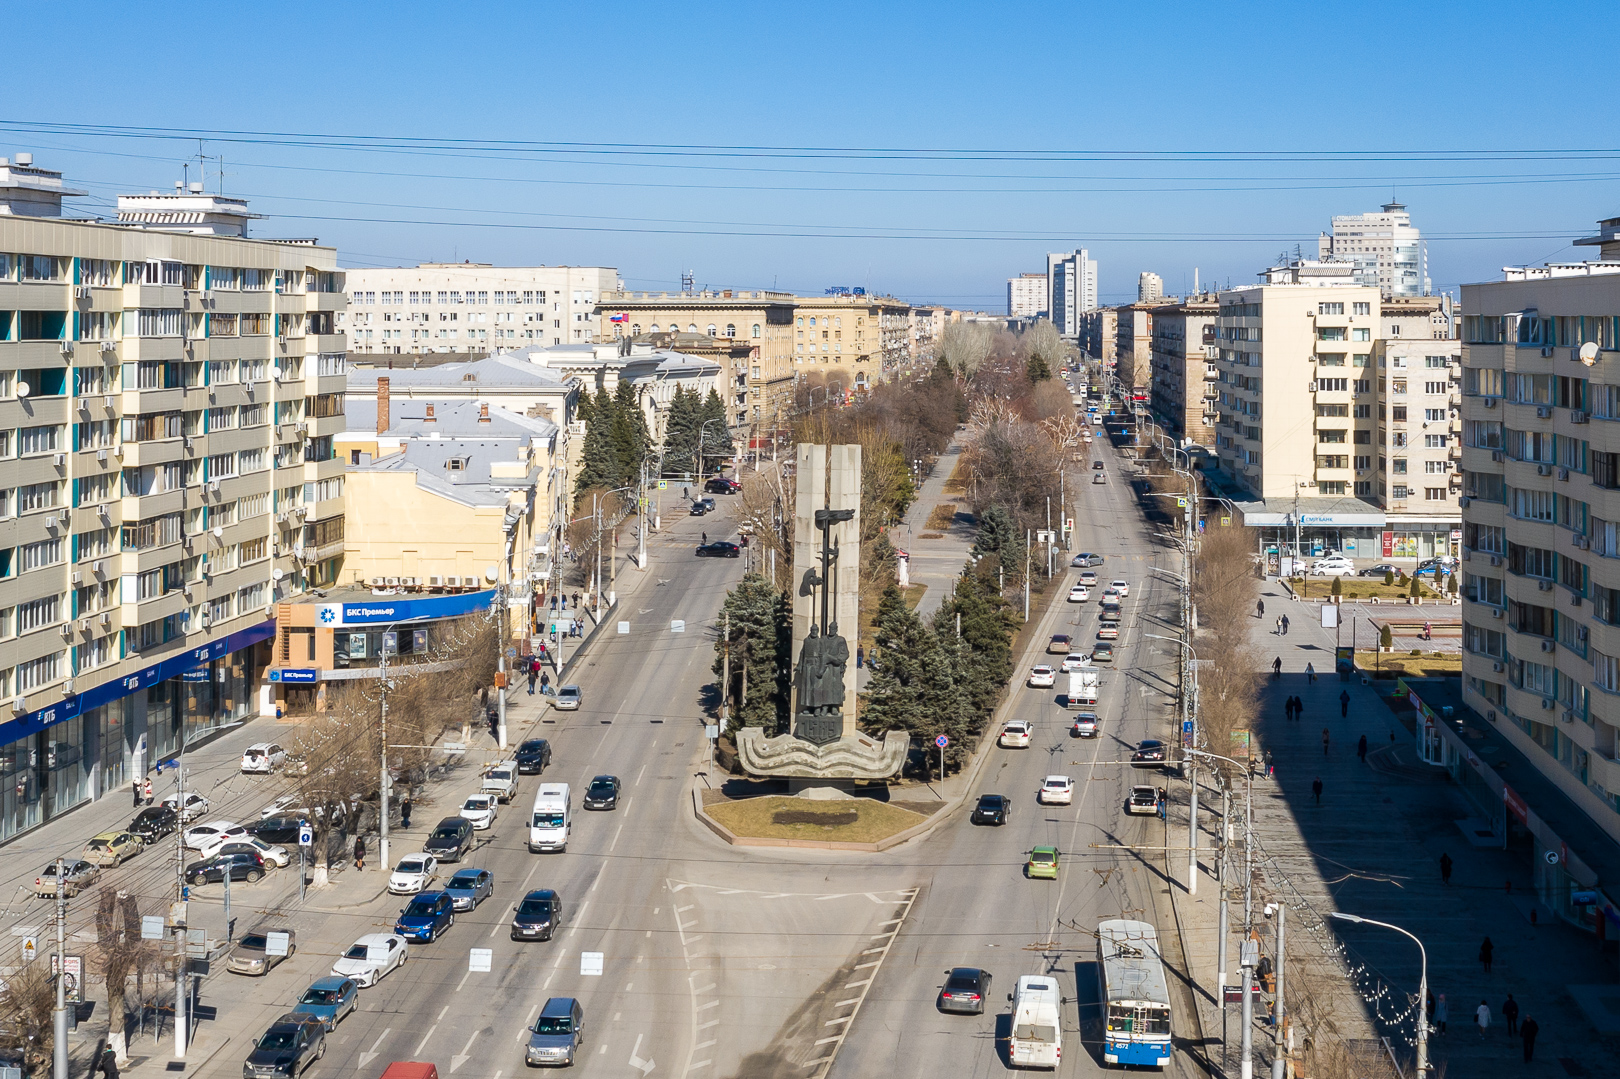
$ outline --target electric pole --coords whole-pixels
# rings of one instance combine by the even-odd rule
[[[54,1079],[69,1079],[68,1030],[66,991],[67,966],[65,948],[66,899],[65,885],[66,863],[60,857],[56,863],[56,995],[53,1016],[53,1069]]]

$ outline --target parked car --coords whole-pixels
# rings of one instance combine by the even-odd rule
[[[1309,566],[1309,574],[1313,576],[1345,576],[1353,574],[1355,570],[1354,564],[1347,558],[1341,556],[1318,559]]]
[[[258,882],[264,875],[263,857],[253,851],[239,851],[231,853],[219,853],[200,861],[193,862],[185,866],[182,877],[193,886],[221,882],[228,872],[232,881]]]
[[[693,501],[689,513],[693,516],[702,516],[715,511],[716,505],[712,498],[702,498]]]
[[[1046,649],[1047,654],[1058,655],[1067,655],[1071,649],[1071,635],[1061,633],[1053,635]]]
[[[598,775],[592,779],[585,792],[582,803],[583,809],[608,810],[616,809],[620,791],[620,779],[612,775]]]
[[[142,809],[130,823],[127,830],[140,837],[149,845],[174,832],[179,827],[179,818],[172,807],[159,805]]]
[[[716,540],[699,546],[694,550],[697,557],[717,557],[736,558],[740,557],[740,548],[738,544],[727,541]]]
[[[408,956],[407,941],[401,936],[390,933],[374,933],[361,936],[333,965],[331,972],[333,976],[352,978],[363,988],[369,987],[405,962]]]
[[[1075,603],[1084,602],[1090,599],[1090,590],[1083,585],[1077,584],[1070,588],[1066,602]]]
[[[1044,780],[1038,794],[1038,800],[1044,804],[1072,804],[1074,781],[1066,775],[1048,775]]]
[[[1433,577],[1437,580],[1443,579],[1454,572],[1453,567],[1437,561],[1432,560],[1418,566],[1413,572],[1412,576],[1420,578],[1425,577]]]
[[[63,865],[62,888],[66,897],[71,898],[75,896],[99,876],[99,867],[84,859],[65,859]],[[45,866],[35,882],[35,896],[55,898],[57,891],[57,864],[53,862]]]
[[[993,825],[998,826],[1006,824],[1010,816],[1010,800],[1000,794],[981,794],[970,816],[970,823],[977,825]]]
[[[246,828],[250,836],[267,844],[297,846],[302,821],[295,815],[278,815],[262,819]]]
[[[1031,670],[1027,682],[1028,686],[1036,688],[1055,687],[1056,673],[1052,667],[1043,664],[1034,666]]]
[[[144,837],[129,831],[111,831],[98,834],[87,842],[82,852],[82,858],[100,867],[115,867],[139,853],[145,846]]]
[[[518,746],[514,756],[519,775],[540,774],[551,762],[551,748],[547,739],[531,739],[524,741]]]
[[[721,494],[731,494],[740,491],[742,487],[741,483],[729,477],[717,476],[706,481],[703,490],[708,493]]]
[[[1103,555],[1086,552],[1075,555],[1070,563],[1071,567],[1084,568],[1103,566],[1105,559]]]
[[[425,889],[437,876],[437,860],[433,855],[425,853],[409,855],[400,860],[390,876],[387,889],[392,894],[415,894]]]
[[[1079,737],[1084,738],[1095,737],[1099,731],[1099,718],[1094,712],[1079,712],[1076,717],[1071,727],[1071,737]]]
[[[1059,864],[1059,853],[1055,847],[1039,846],[1032,849],[1026,863],[1026,876],[1031,879],[1057,879]]]
[[[562,920],[563,906],[557,892],[551,889],[537,889],[527,893],[514,911],[510,934],[512,940],[551,940]]]
[[[1381,578],[1387,575],[1393,575],[1403,572],[1401,567],[1387,563],[1382,563],[1360,570],[1357,575],[1363,577],[1376,577]]]
[[[244,751],[240,764],[241,772],[249,774],[269,774],[286,760],[286,752],[278,743],[262,742],[250,746]]]
[[[493,874],[488,870],[476,868],[465,868],[457,871],[445,886],[444,891],[450,897],[455,910],[472,910],[493,894]]]
[[[1139,744],[1137,749],[1132,752],[1131,761],[1133,767],[1142,767],[1151,768],[1160,767],[1166,762],[1166,747],[1164,742],[1154,739],[1144,739]]]
[[[989,998],[992,976],[986,971],[976,968],[959,967],[947,971],[947,980],[941,988],[936,1004],[938,1011],[968,1014],[983,1014],[985,1003]]]
[[[439,863],[459,861],[474,844],[474,828],[472,822],[460,816],[442,818],[423,846],[424,852],[435,857]]]
[[[329,1032],[347,1015],[357,1009],[359,984],[351,977],[328,976],[315,980],[299,998],[296,1009],[300,1013],[310,1015],[322,1021]]]
[[[560,687],[551,705],[558,710],[578,710],[582,701],[582,691],[578,685],[565,685]]]
[[[232,821],[216,820],[189,828],[183,835],[184,846],[199,851],[208,846],[246,838],[248,834],[246,827]]]
[[[245,839],[226,843],[210,853],[234,853],[245,850],[250,850],[259,854],[267,867],[282,868],[290,864],[291,858],[290,851],[284,846],[269,843],[255,836],[251,835]]]
[[[274,1077],[294,1079],[324,1055],[326,1049],[325,1024],[314,1016],[293,1012],[276,1019],[257,1041],[243,1065],[243,1079],[270,1079]]]
[[[1125,812],[1129,815],[1156,815],[1159,811],[1160,804],[1163,799],[1162,789],[1152,786],[1133,786],[1125,805]]]
[[[239,939],[231,955],[227,965],[231,972],[252,975],[265,975],[272,968],[296,952],[296,930],[286,927],[261,926],[251,930]],[[269,935],[273,932],[288,934],[287,952],[283,955],[270,955],[269,950]]]
[[[470,822],[475,830],[488,830],[495,822],[498,810],[498,801],[494,795],[481,794],[468,797],[459,811],[461,816]]]
[[[201,816],[207,812],[210,804],[206,798],[199,794],[192,792],[187,792],[185,796],[185,804],[183,808],[179,807],[179,794],[171,794],[160,801],[161,805],[174,809],[178,812],[182,823],[187,823]]]
[[[1013,720],[1004,724],[998,740],[1000,746],[1008,748],[1028,748],[1030,743],[1031,731],[1030,725],[1027,721],[1019,720]]]
[[[530,1065],[572,1065],[581,1042],[583,1027],[583,1007],[576,998],[548,998],[532,1028],[526,1051],[525,1062]]]
[[[1113,644],[1107,641],[1099,641],[1095,645],[1091,654],[1091,658],[1094,663],[1113,663],[1115,649]]]
[[[431,943],[455,923],[453,899],[443,890],[422,892],[414,896],[406,908],[402,909],[394,927],[394,932],[410,941]]]

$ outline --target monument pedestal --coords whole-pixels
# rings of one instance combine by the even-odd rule
[[[880,742],[861,733],[846,734],[823,745],[817,745],[791,734],[766,737],[762,728],[749,727],[737,730],[735,734],[739,762],[745,773],[753,777],[799,779],[814,782],[838,780],[887,780],[899,774],[906,760],[910,742],[909,733],[889,731]]]

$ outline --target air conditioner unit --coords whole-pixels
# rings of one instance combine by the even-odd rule
[[[1551,418],[1553,409],[1549,406],[1536,406],[1537,417],[1543,419]]]
[[[74,293],[75,299],[82,300],[86,300],[92,298],[92,291],[90,286],[75,286]]]
[[[1570,421],[1575,424],[1585,424],[1589,422],[1589,415],[1586,411],[1580,410],[1571,410],[1570,415]]]
[[[290,512],[295,518],[301,518],[307,515],[307,508],[303,506],[296,506],[291,509]]]
[[[11,700],[11,709],[14,714],[19,714],[24,713],[27,709],[25,696],[17,696]]]
[[[1504,611],[1499,608],[1493,608],[1491,612],[1492,617],[1496,619],[1500,619],[1504,618]]]
[[[383,587],[385,579],[381,577],[374,577],[369,579],[369,583],[371,587],[376,588]]]
[[[125,448],[123,443],[119,443],[112,448],[112,454],[121,460],[122,460],[125,455]]]
[[[407,577],[400,580],[402,584],[409,587],[418,587],[420,584],[420,580],[415,577]]]
[[[1493,450],[1491,453],[1491,460],[1496,463],[1500,463],[1504,461],[1504,453],[1500,450]]]
[[[1547,464],[1539,464],[1537,467],[1537,474],[1541,476],[1548,476],[1552,474],[1552,466]]]
[[[1502,672],[1504,669],[1504,664],[1499,661],[1493,661],[1492,666],[1493,672],[1498,673]]]
[[[199,620],[202,628],[209,628],[212,621],[210,613],[206,610],[201,612]]]
[[[66,463],[66,453],[57,453],[54,458],[54,463],[56,467],[63,467]]]
[[[97,450],[97,462],[103,464],[107,463],[109,455],[106,449]]]
[[[1566,709],[1562,714],[1563,721],[1567,723],[1573,723],[1576,717],[1574,712]]]
[[[220,493],[220,482],[217,480],[210,480],[207,485],[207,488],[209,492],[216,494]]]
[[[71,638],[74,628],[72,622],[65,622],[60,625],[59,630],[62,637],[67,638]]]
[[[59,343],[59,350],[62,355],[67,356],[71,356],[74,351],[74,343],[70,340],[64,340]]]
[[[1549,580],[1538,580],[1538,590],[1543,591],[1552,591],[1553,583]]]
[[[1554,354],[1554,346],[1543,346],[1541,350],[1541,356],[1551,358]]]
[[[385,578],[385,587],[398,587],[400,584],[400,578],[396,577]]]
[[[111,395],[105,395],[103,398],[103,407],[108,413],[115,411],[115,398]]]
[[[101,352],[113,352],[116,346],[114,341],[110,339],[104,339],[99,342]]]
[[[92,632],[93,621],[89,618],[85,618],[80,621],[79,626],[80,631],[86,633]]]
[[[1492,554],[1490,557],[1490,563],[1492,567],[1499,567],[1501,564],[1501,556]]]
[[[294,430],[297,435],[302,435],[306,434],[308,430],[308,426],[307,422],[299,422],[294,425]]]
[[[1544,639],[1540,641],[1540,650],[1545,653],[1552,653],[1555,649],[1555,641],[1548,639]]]
[[[1577,537],[1577,545],[1584,550],[1589,550],[1591,543],[1590,537],[1582,535]]]
[[[193,543],[194,537],[189,534],[183,534],[181,538],[181,543],[184,550],[189,551],[193,550]]]
[[[430,575],[428,581],[430,587],[443,587],[444,582],[442,576],[434,575]]]
[[[458,576],[453,575],[445,577],[445,587],[456,588],[461,587],[461,578]]]
[[[1459,508],[1466,508],[1469,506],[1471,499],[1467,496],[1462,496],[1458,498]]]
[[[83,575],[81,571],[76,570],[71,573],[71,583],[76,586],[82,584]]]
[[[1485,397],[1482,403],[1484,408],[1489,409],[1493,409],[1497,407],[1497,398]]]
[[[193,438],[190,436],[182,435],[184,449],[191,450],[193,447]]]
[[[111,625],[112,617],[109,611],[100,615],[100,626],[107,627]]]
[[[1559,467],[1557,470],[1557,478],[1562,481],[1567,481],[1569,477],[1569,470],[1565,467]]]
[[[105,561],[98,560],[91,563],[91,573],[98,575],[104,575],[105,571]]]
[[[1556,700],[1551,698],[1543,698],[1541,702],[1541,707],[1545,710],[1553,710],[1557,704]]]

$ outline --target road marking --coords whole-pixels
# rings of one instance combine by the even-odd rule
[[[707,1022],[696,1028],[697,1030],[701,1030],[718,1025],[720,1021],[718,1019]]]
[[[828,1043],[835,1042],[839,1040],[840,1035],[834,1035],[825,1038],[819,1039],[812,1044],[816,1045],[820,1045]]]
[[[541,866],[541,862],[537,860],[524,880],[523,887],[526,891],[530,882],[535,874]]]
[[[654,1061],[650,1059],[643,1060],[639,1055],[639,1048],[644,1036],[639,1033],[627,1063],[641,1071],[644,1076],[655,1067]]]
[[[842,1007],[853,1004],[859,1003],[860,999],[857,997],[838,1002],[833,1007]]]
[[[628,993],[633,990],[633,983],[626,983],[623,992]]]
[[[707,1048],[717,1044],[716,1040],[712,1039],[698,1044],[695,1048],[700,1049]]]
[[[440,1014],[436,1019],[436,1023],[442,1020],[447,1013],[449,1009],[449,1005],[445,1005]]]
[[[452,1073],[465,1063],[470,1057],[470,1049],[474,1040],[479,1036],[479,1031],[475,1030],[468,1040],[461,1053],[457,1054],[452,1057],[450,1069]]]
[[[689,1072],[698,1068],[710,1065],[713,1060],[705,1060],[696,1062],[687,1066],[686,1070]]]
[[[463,977],[457,985],[454,991],[460,992],[470,976],[471,971],[470,970],[465,973]]]
[[[491,939],[498,932],[501,927],[500,923],[496,923],[496,924],[492,926],[489,936]]]
[[[682,913],[693,908],[694,905],[689,904],[685,906],[678,906],[674,909],[677,914]]]
[[[844,898],[850,893],[838,893],[818,896],[815,901],[824,901]]]
[[[880,960],[872,961],[856,965],[853,969],[856,970],[860,970],[869,967],[877,967],[881,962],[881,958]]]
[[[884,950],[882,946],[873,948],[867,949],[860,953],[862,955],[880,952]]]
[[[363,1068],[373,1059],[379,1055],[378,1048],[382,1042],[391,1032],[391,1028],[385,1028],[383,1032],[377,1038],[370,1050],[360,1053],[358,1059],[359,1066]]]
[[[873,979],[869,978],[865,980],[847,983],[844,988],[855,988],[869,985]]]
[[[424,1047],[433,1034],[436,1029],[437,1024],[434,1024],[426,1033],[416,1047],[412,1054],[413,1057],[420,1056]]]
[[[812,1074],[819,1079],[824,1079],[840,1049],[863,1005],[865,996],[870,992],[870,985],[879,971],[874,969],[871,977],[862,982],[849,983],[846,988],[863,987],[860,996],[853,1004],[853,1009],[848,1016],[829,1021],[824,1025],[840,1027],[840,1031],[831,1045],[831,1050],[825,1057],[806,1063],[805,1067],[823,1066],[820,1071]],[[902,911],[896,921],[901,925],[912,909],[921,889],[911,888],[906,894]],[[859,970],[865,967],[880,968],[898,936],[898,930],[883,947],[878,960],[860,965],[853,969]],[[869,898],[874,898],[871,893],[867,893]]]
[[[714,1000],[698,1006],[696,1010],[700,1011],[719,1006],[719,1000]]]
[[[635,783],[639,784],[646,770],[647,765],[644,765],[638,773]]]
[[[702,993],[710,991],[716,988],[716,983],[711,983],[703,987],[695,989],[693,992]]]
[[[832,1026],[850,1022],[854,1015],[831,1019],[823,1024],[826,1026]]]
[[[616,847],[616,845],[623,828],[623,823],[621,823],[616,829],[609,848],[610,854]]]

